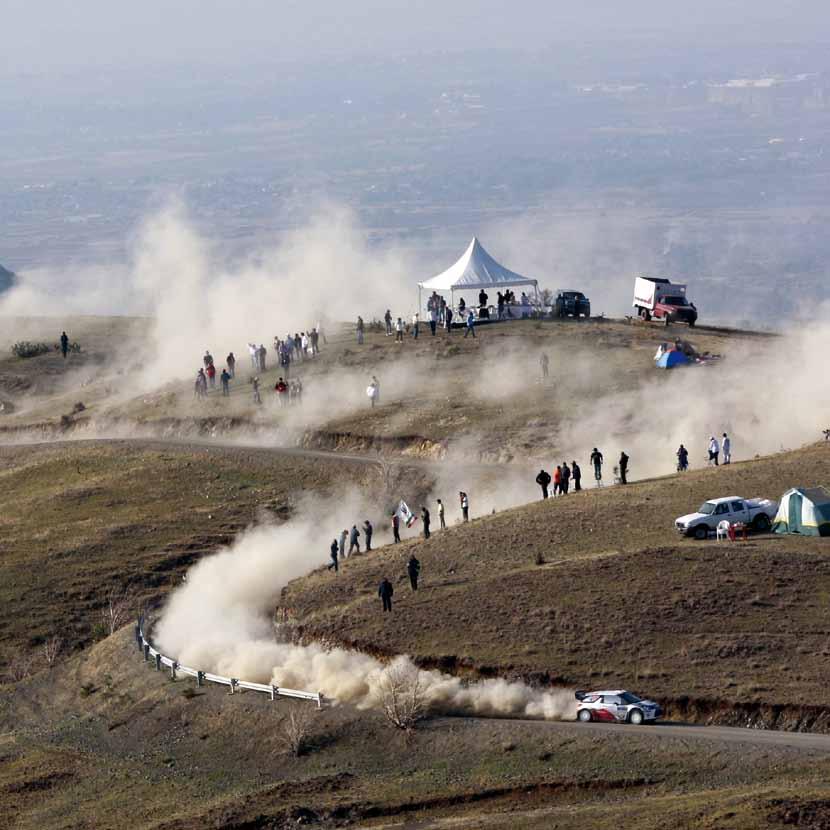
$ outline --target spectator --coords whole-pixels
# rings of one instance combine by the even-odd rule
[[[398,316],[395,326],[395,342],[403,343],[404,328],[404,324],[402,318]]]
[[[68,354],[69,348],[69,339],[67,334],[64,330],[60,337],[60,347],[63,359],[66,359]]]
[[[424,538],[429,540],[430,534],[430,526],[431,520],[429,511],[426,507],[422,507],[422,512],[421,516],[423,525]]]
[[[412,591],[418,591],[418,582],[420,571],[420,561],[412,554],[407,564],[407,570]]]
[[[394,543],[398,543],[401,541],[400,534],[400,519],[397,511],[392,513],[392,519],[393,541]]]
[[[551,476],[542,468],[536,478],[536,482],[541,487],[543,499],[548,499],[549,495],[548,488],[551,482]]]
[[[571,470],[572,477],[574,484],[574,488],[575,492],[580,492],[582,488],[581,487],[581,469],[575,460],[572,461]]]
[[[445,316],[444,316],[447,334],[451,334],[452,327],[453,311],[451,307],[447,306],[445,310]]]
[[[715,436],[711,436],[708,449],[708,455],[709,465],[718,466],[718,458],[720,449],[718,441]]]
[[[723,456],[723,461],[724,465],[729,465],[731,462],[731,440],[725,431],[722,436],[721,448]]]
[[[571,476],[571,471],[566,462],[563,462],[561,469],[561,484],[560,489],[563,494],[567,495],[569,491],[569,484]]]
[[[233,352],[230,352],[226,359],[227,370],[229,374],[231,379],[235,378],[235,366],[236,360]]]
[[[348,536],[348,530],[344,529],[343,530],[340,535],[339,540],[339,554],[341,559],[345,558],[346,554],[345,546]]]
[[[363,525],[364,529],[365,547],[366,553],[372,550],[371,546],[371,542],[373,533],[373,527],[369,520],[365,520]]]
[[[549,358],[546,352],[542,352],[539,359],[542,375],[543,380],[548,378],[549,374]]]
[[[387,337],[392,335],[392,317],[391,312],[388,308],[385,313],[384,318],[386,330],[386,335]]]
[[[561,465],[557,465],[554,471],[553,478],[553,493],[554,497],[561,493],[562,479],[562,472]]]
[[[256,375],[251,381],[253,394],[253,399],[255,404],[261,404],[262,401],[259,389],[259,379]]]
[[[678,471],[682,472],[688,470],[688,451],[682,443],[678,449],[676,454],[678,462],[677,467]]]
[[[433,303],[433,307],[429,311],[429,323],[431,334],[434,337],[436,333],[438,317],[438,313]]]
[[[412,319],[412,330],[414,339],[418,339],[419,335],[419,312],[414,312]]]
[[[475,317],[472,309],[470,309],[467,316],[465,333],[464,336],[465,340],[470,333],[475,340]]]
[[[349,557],[355,551],[360,554],[360,542],[359,544],[360,532],[355,524],[353,526],[349,535],[349,544],[350,542],[348,553]]]
[[[230,393],[229,392],[229,383],[231,376],[227,369],[223,369],[223,370],[220,376],[222,391],[222,396],[228,397]]]
[[[338,558],[338,542],[336,538],[332,542],[330,548],[330,554],[331,562],[328,566],[328,570],[334,569],[335,573],[337,573],[339,569]]]
[[[381,582],[378,590],[378,594],[382,600],[383,612],[392,612],[392,598],[394,591],[392,584],[386,577]]]
[[[595,447],[594,447],[590,457],[590,461],[594,468],[595,480],[600,483],[602,477],[602,467],[604,459],[602,453]]]
[[[357,335],[357,341],[358,345],[362,345],[364,342],[364,322],[361,316],[358,316],[357,321],[356,327]]]
[[[462,512],[462,518],[464,522],[469,522],[469,500],[467,495],[465,491],[460,491],[459,494],[460,504]]]
[[[438,509],[439,523],[440,529],[446,529],[445,516],[445,509],[443,503],[441,499],[437,499]]]
[[[619,463],[620,483],[624,485],[627,484],[627,474],[628,468],[629,456],[623,451],[620,456]]]

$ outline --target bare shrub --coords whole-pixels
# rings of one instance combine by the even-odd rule
[[[385,671],[378,687],[379,702],[386,717],[394,726],[407,732],[414,730],[419,722],[426,714],[426,703],[423,686],[418,668],[409,662],[398,662]]]
[[[107,597],[106,603],[101,610],[101,621],[105,635],[112,635],[128,621],[132,615],[133,603],[133,598],[126,587],[123,591],[113,589]]]
[[[42,647],[42,652],[45,664],[50,670],[54,666],[63,649],[63,640],[59,635],[55,634],[47,638]]]
[[[308,748],[308,743],[314,718],[317,711],[311,703],[293,703],[288,705],[287,710],[281,724],[281,735],[282,743],[289,752],[296,757],[301,756]]]
[[[14,655],[9,661],[7,667],[7,677],[10,682],[19,682],[25,679],[31,674],[35,656],[31,653],[21,652]]]

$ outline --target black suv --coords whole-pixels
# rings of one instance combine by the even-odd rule
[[[583,316],[587,318],[590,317],[590,300],[581,292],[573,290],[559,290],[556,295],[553,308],[553,315],[561,318],[569,316],[576,318]]]

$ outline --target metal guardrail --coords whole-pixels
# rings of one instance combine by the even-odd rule
[[[229,686],[231,695],[240,690],[257,692],[270,695],[271,701],[281,697],[312,701],[316,703],[318,708],[322,708],[326,700],[323,694],[319,692],[315,693],[285,688],[269,684],[254,683],[234,678],[217,675],[187,666],[182,666],[173,658],[164,655],[154,647],[144,634],[144,616],[138,618],[135,628],[136,642],[143,655],[145,662],[153,662],[157,671],[161,671],[162,667],[168,668],[172,679],[176,679],[177,675],[183,675],[195,678],[197,687],[202,687],[206,682]]]

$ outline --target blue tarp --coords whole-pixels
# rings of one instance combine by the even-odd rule
[[[656,366],[659,368],[668,369],[673,368],[679,365],[685,365],[690,362],[688,357],[683,352],[672,350],[664,353],[656,362]]]

